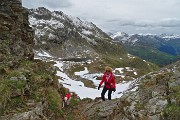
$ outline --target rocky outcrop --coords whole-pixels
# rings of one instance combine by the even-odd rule
[[[32,48],[34,44],[33,37],[34,39],[34,33],[29,25],[28,18],[28,13],[26,9],[22,7],[22,5],[21,0],[1,0],[0,3],[0,18],[1,16],[0,25],[0,62],[4,62],[16,59],[28,58],[33,59],[33,52]]]
[[[32,60],[34,58],[33,53],[33,48],[32,48],[34,44],[33,37],[34,39],[34,33],[29,25],[28,18],[28,13],[26,9],[22,7],[22,5],[21,0],[1,0],[0,3],[0,53],[0,76],[1,76],[0,80],[1,90],[0,108],[0,112],[1,114],[3,107],[4,109],[6,105],[9,99],[7,99],[11,96],[7,91],[3,91],[5,87],[2,75],[9,73],[10,69],[18,68],[19,64],[19,60],[26,59],[28,59],[27,58]],[[20,92],[21,91],[17,91],[15,95],[19,94]],[[6,97],[2,96],[5,95]]]
[[[179,117],[180,109],[179,92],[180,80],[180,61],[174,64],[160,70],[161,71],[151,73],[147,75],[146,75],[141,79],[137,81],[136,85],[139,88],[135,91],[130,91],[124,94],[120,99],[116,99],[111,101],[97,102],[92,102],[86,105],[86,106],[82,111],[88,120],[94,119],[95,120],[178,120],[180,116]]]
[[[44,107],[45,107],[47,106],[41,103],[38,103],[37,106],[34,102],[35,105],[33,106],[35,106],[32,110],[25,112],[11,115],[7,116],[1,117],[1,120],[47,120],[47,117],[43,115],[45,114],[43,113],[44,111]]]
[[[21,0],[1,0],[0,3],[0,120],[34,120],[51,119],[52,116],[56,116],[55,112],[59,110],[61,104],[60,103],[61,97],[58,91],[58,81],[55,77],[54,71],[57,71],[51,65],[45,62],[38,60],[34,60],[34,55],[33,51],[34,43],[34,32],[29,25],[28,18],[28,13],[27,9],[23,8],[22,5]]]

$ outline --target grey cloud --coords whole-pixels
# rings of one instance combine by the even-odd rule
[[[105,32],[112,32],[112,33],[120,31],[128,33],[146,33],[158,34],[163,33],[173,33],[180,34],[179,31],[180,23],[180,19],[176,19],[168,18],[169,19],[165,19],[157,21],[137,21],[123,20],[119,20],[113,19],[115,20],[109,20],[102,23],[97,26],[101,27]]]
[[[54,1],[50,0],[43,0],[44,4],[48,5],[50,8],[55,8],[68,7],[72,5],[72,3],[68,0],[52,0]]]
[[[145,22],[141,21],[143,22],[139,22],[128,20],[109,20],[105,22],[108,24],[115,24],[121,26],[128,26],[141,27],[152,27],[155,26],[151,23]]]
[[[32,1],[28,0],[22,0],[23,5],[26,7],[30,8],[45,7],[53,9],[62,8],[68,7],[72,6],[72,2],[71,4],[70,0],[30,0]]]
[[[105,22],[108,24],[110,24],[115,25],[113,24],[120,26],[127,26],[142,27],[180,27],[180,19],[172,18],[168,18],[164,19],[157,21],[145,22],[147,21],[140,21],[136,22],[138,21],[123,20],[115,20],[117,19],[113,20],[109,20]]]
[[[180,19],[173,18],[169,18],[167,19],[161,20],[159,23],[160,26],[165,27],[180,27]]]
[[[115,24],[120,26],[124,26],[135,25],[135,23],[136,22],[127,20],[117,19],[119,20],[115,19],[114,20],[110,20],[104,21],[108,24]]]
[[[51,10],[62,10],[64,13],[92,22],[102,29],[102,30],[110,32],[123,31],[129,33],[135,33],[141,32],[141,33],[145,32],[152,33],[158,32],[156,33],[163,32],[172,33],[172,32],[180,34],[179,27],[180,29],[180,14],[177,13],[180,9],[180,4],[179,0],[156,0],[156,2],[148,0],[112,0],[114,1],[106,0],[90,0],[92,1],[84,0],[22,0],[25,6],[26,7],[30,8],[45,7]],[[167,19],[162,19],[164,18],[169,18]]]

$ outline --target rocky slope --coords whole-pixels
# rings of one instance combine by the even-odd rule
[[[180,91],[179,85],[180,87],[180,61],[177,62],[162,69],[159,71],[150,73],[142,77],[137,79],[137,80],[133,85],[132,83],[132,88],[136,87],[138,88],[134,91],[130,91],[125,92],[123,96],[119,99],[117,99],[109,101],[99,101],[98,99],[95,101],[89,100],[85,100],[81,103],[79,105],[79,109],[86,118],[86,119],[91,120],[91,119],[96,120],[178,120],[180,116],[180,103],[179,99]]]
[[[32,29],[29,25],[28,18],[28,11],[24,8],[22,6],[21,0],[1,0],[0,3],[0,65],[0,120],[38,120],[55,118],[58,116],[62,117],[62,113],[61,106],[61,95],[58,93],[62,93],[65,89],[59,86],[58,80],[56,76],[55,77],[56,70],[51,62],[45,62],[38,60],[34,60],[34,55],[33,51],[34,43],[34,33]],[[59,89],[62,92],[58,92]]]
[[[1,31],[0,38],[0,62],[8,61],[9,60],[10,61],[14,59],[20,59],[26,57],[33,57],[33,52],[32,48],[34,44],[33,37],[34,39],[33,32],[33,31],[31,27],[29,27],[28,16],[27,12],[23,7],[22,9],[21,1],[17,0],[11,0],[7,1],[5,0],[1,0],[0,3],[1,7],[0,8],[0,14],[1,18],[0,23],[0,33]]]
[[[179,54],[180,56],[180,36],[178,35],[173,34],[171,35],[163,34],[159,35],[145,34],[137,34],[129,35],[125,33],[121,32],[118,32],[111,36],[114,40],[114,41],[122,43],[128,51],[129,52],[134,55],[138,56],[143,59],[147,60],[162,66],[162,65],[166,65],[172,62],[174,62],[180,59]]]
[[[117,54],[118,50],[119,52],[124,54],[125,51],[120,45],[119,48],[116,47],[117,51],[115,51],[107,51],[111,49],[105,49],[103,48],[108,47],[107,44],[111,47],[113,43],[109,37],[92,23],[80,20],[79,18],[69,16],[60,11],[54,11],[52,12],[45,8],[41,7],[42,8],[35,9],[31,9],[29,10],[30,14],[29,16],[29,20],[32,26],[35,30],[36,40],[36,44],[38,48],[41,48],[46,50],[51,54],[55,56],[64,58],[68,58],[87,57],[94,58],[98,56],[97,54],[100,53],[112,52],[112,54]]]

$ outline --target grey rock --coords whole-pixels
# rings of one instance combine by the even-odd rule
[[[11,120],[49,120],[43,115],[43,111],[44,107],[40,102],[35,108],[30,111],[22,113],[11,115],[13,116],[5,116],[1,117],[1,120],[8,120],[6,119]]]

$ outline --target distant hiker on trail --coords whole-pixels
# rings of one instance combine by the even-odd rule
[[[64,96],[63,101],[62,108],[64,108],[64,107],[69,105],[70,103],[70,101],[72,97],[73,93],[69,93]]]
[[[105,101],[105,94],[107,91],[108,89],[108,99],[111,100],[111,95],[113,90],[115,93],[116,89],[116,84],[115,77],[112,72],[112,68],[108,66],[106,68],[105,66],[105,71],[101,81],[98,88],[98,91],[103,83],[105,84],[103,89],[101,95],[102,100]]]

